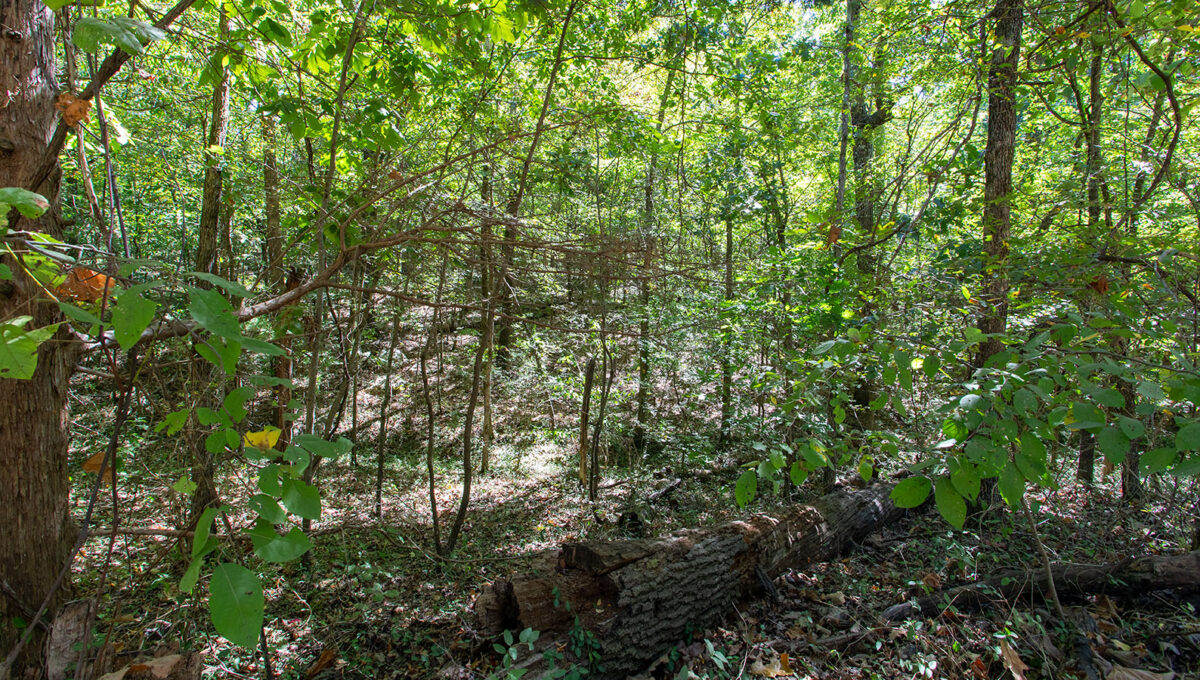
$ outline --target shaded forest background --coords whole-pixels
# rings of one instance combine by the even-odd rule
[[[821,493],[890,479],[895,505],[937,507],[938,555],[974,564],[1048,561],[1037,525],[1066,558],[1200,550],[1200,371],[1200,193],[1196,186],[1197,18],[1191,0],[675,3],[536,0],[492,3],[286,0],[135,2],[126,7],[4,0],[3,74],[11,79],[0,144],[0,198],[8,214],[0,270],[0,646],[8,670],[41,665],[44,627],[67,601],[80,602],[93,668],[165,639],[204,651],[211,673],[271,674],[269,658],[301,677],[336,629],[345,673],[434,671],[449,644],[426,629],[462,628],[466,607],[485,582],[564,540],[651,536],[755,512],[773,513]],[[1053,523],[1073,513],[1113,533],[1107,541]],[[1032,527],[1033,541],[1010,553],[987,541]],[[595,672],[585,644],[571,652]]]

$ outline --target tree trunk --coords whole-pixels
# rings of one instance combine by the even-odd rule
[[[6,654],[14,645],[20,632],[10,622],[17,616],[28,620],[42,603],[66,560],[75,537],[68,511],[67,409],[68,381],[78,354],[78,345],[64,327],[39,347],[35,374],[27,380],[0,379],[0,499],[0,578],[12,591],[11,595],[0,594],[0,655]],[[38,0],[1,0],[0,20],[9,36],[0,43],[0,71],[6,82],[6,105],[0,108],[0,139],[7,149],[0,154],[0,187],[23,187],[41,193],[53,207],[38,220],[29,220],[12,211],[8,216],[8,227],[61,236],[57,203],[61,175],[56,160],[47,178],[34,187],[35,174],[46,153],[57,115],[54,106],[57,86],[53,34],[55,15]],[[26,315],[34,317],[26,328],[40,328],[63,320],[54,303],[39,303],[40,287],[6,254],[0,260],[12,270],[13,279],[0,282],[0,320]],[[18,677],[25,666],[38,666],[37,657],[42,647],[39,634],[27,646],[15,669]],[[61,589],[51,601],[51,620],[70,589]]]
[[[808,505],[798,507],[777,518],[760,515],[708,529],[685,530],[657,540],[565,544],[557,554],[547,554],[544,571],[501,580],[485,588],[474,604],[481,628],[491,633],[528,627],[547,633],[579,626],[595,636],[605,670],[588,677],[619,678],[635,674],[690,632],[716,625],[735,603],[768,587],[772,578],[786,570],[829,559],[847,550],[871,532],[904,515],[888,498],[892,486],[880,485],[864,490],[829,494]]]
[[[222,194],[221,155],[214,152],[214,148],[225,146],[229,115],[229,72],[221,63],[222,46],[213,62],[217,70],[211,103],[210,124],[207,138],[206,161],[200,220],[198,225],[196,271],[218,275],[223,274],[217,262],[219,246],[224,239],[220,234],[220,213]],[[185,528],[190,528],[204,510],[215,505],[218,497],[213,476],[215,471],[213,455],[206,449],[204,432],[193,415],[191,443],[191,479],[196,486],[192,496],[190,515]],[[197,355],[193,355],[193,378],[199,390],[199,404],[203,404],[214,377],[213,365]],[[219,16],[218,33],[221,41],[228,40],[229,16],[222,10]],[[211,285],[201,280],[198,285],[205,287]]]
[[[979,330],[986,334],[1000,335],[1006,331],[1008,305],[1009,281],[1007,272],[1008,242],[1011,230],[1012,168],[1015,149],[1017,124],[1015,95],[1023,19],[1024,0],[998,0],[994,13],[997,46],[993,52],[989,73],[988,134],[984,157],[985,175],[983,226],[984,272],[982,299],[985,306],[979,317]],[[976,367],[983,367],[989,358],[1003,351],[1004,345],[1000,337],[989,337],[980,346],[975,362]]]
[[[581,486],[586,487],[587,483],[588,464],[587,459],[589,450],[588,443],[588,434],[591,394],[595,370],[595,357],[590,357],[586,366],[581,408],[580,425],[580,432],[578,452],[579,461],[578,466],[578,477]]]
[[[1060,597],[1076,599],[1091,595],[1106,594],[1125,595],[1176,588],[1185,589],[1194,592],[1200,589],[1200,550],[1179,556],[1159,555],[1127,560],[1118,563],[1097,565],[1065,563],[1052,563],[1050,569],[1054,586]],[[884,619],[895,621],[916,616],[935,617],[943,610],[947,601],[960,609],[979,610],[992,605],[997,595],[1007,602],[1020,599],[1048,597],[1050,584],[1043,568],[1028,570],[1008,570],[978,582],[937,592],[921,598],[915,603],[905,603],[893,606],[884,613]]]

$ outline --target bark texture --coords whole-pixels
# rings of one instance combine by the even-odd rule
[[[43,601],[64,564],[75,536],[68,515],[67,405],[68,383],[79,348],[63,326],[55,336],[40,346],[36,373],[28,380],[0,379],[0,499],[0,585],[0,658],[14,646],[19,631],[11,625],[16,615],[28,621]],[[39,166],[44,164],[57,117],[54,105],[57,90],[53,41],[54,15],[38,0],[0,0],[0,20],[6,31],[0,42],[0,78],[6,84],[0,94],[0,187],[22,187],[39,192],[54,206],[57,202],[60,174],[56,159],[42,181],[37,180]],[[40,287],[10,255],[0,258],[13,272],[12,281],[0,281],[0,320],[26,315],[34,317],[26,329],[40,328],[63,320],[53,302],[45,300]],[[25,219],[14,211],[8,215],[8,227],[62,236],[56,208],[36,220]],[[17,675],[25,665],[36,666],[41,641],[35,638],[17,662]],[[51,619],[67,593],[60,591],[52,602],[47,619]]]
[[[1015,149],[1017,124],[1015,93],[1017,82],[1024,4],[1023,0],[998,0],[993,14],[996,18],[995,37],[998,44],[993,53],[989,71],[988,132],[984,161],[985,175],[983,225],[983,245],[985,260],[983,300],[985,307],[979,318],[979,330],[986,334],[1001,334],[1006,331],[1008,306],[1009,280],[1006,269],[1011,229],[1012,168]],[[975,364],[981,368],[989,358],[1005,348],[1000,338],[989,338],[981,345]]]
[[[780,572],[835,557],[871,532],[904,514],[889,501],[890,484],[858,491],[832,493],[778,517],[759,515],[710,529],[685,530],[660,539],[566,544],[556,553],[545,554],[539,571],[492,583],[478,598],[474,607],[482,628],[491,633],[528,627],[545,632],[565,630],[578,623],[598,640],[604,669],[588,677],[620,678],[635,674],[691,631],[703,630],[719,622],[735,602],[762,591]]]

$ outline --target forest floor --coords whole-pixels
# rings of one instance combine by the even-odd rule
[[[616,521],[622,512],[637,510],[647,537],[742,516],[732,498],[738,461],[716,454],[707,439],[669,441],[659,458],[635,470],[607,468],[598,501],[589,503],[574,476],[574,434],[562,429],[493,448],[493,471],[476,477],[461,544],[450,559],[437,558],[434,549],[422,451],[401,452],[384,470],[380,518],[375,516],[375,448],[364,441],[358,468],[343,459],[326,463],[320,471],[324,512],[313,528],[314,547],[307,562],[266,567],[267,627],[275,677],[309,680],[332,678],[488,677],[498,671],[491,643],[476,631],[471,605],[481,587],[503,575],[521,571],[535,554],[569,540],[623,538],[631,530]],[[1078,659],[1088,650],[1098,677],[1132,680],[1200,677],[1200,601],[1157,592],[1133,601],[1101,597],[1067,604],[1068,617],[1084,628],[1089,649],[1079,650],[1068,626],[1042,604],[995,607],[987,611],[884,626],[879,615],[889,606],[939,588],[973,581],[1004,567],[1037,568],[1033,537],[1023,520],[1001,510],[965,531],[953,531],[935,512],[918,515],[872,536],[847,557],[777,578],[778,599],[746,603],[723,623],[668,651],[646,674],[656,678],[784,677],[834,679],[909,678],[1090,677]],[[75,569],[76,592],[83,597],[101,593],[95,645],[112,645],[110,668],[137,656],[181,648],[201,651],[208,677],[264,678],[262,656],[237,648],[212,632],[204,597],[180,593],[178,582],[186,563],[177,537],[102,534],[88,541]],[[1120,505],[1113,474],[1090,493],[1064,476],[1059,489],[1033,498],[1041,535],[1054,560],[1104,564],[1146,554],[1179,554],[1187,549],[1183,517],[1196,492],[1167,478],[1150,485],[1150,501],[1138,510]],[[170,488],[177,480],[166,473],[126,465],[116,476],[120,528],[171,528],[183,515],[187,498]],[[437,496],[444,525],[457,504],[460,484],[455,453],[439,454]],[[254,486],[245,466],[231,465],[218,486],[234,500]],[[812,497],[795,491],[763,496],[746,512],[765,512]],[[77,521],[84,515],[94,475],[76,474],[73,504]],[[111,492],[104,486],[95,508],[92,528],[112,527]],[[680,487],[651,508],[638,500],[679,476]],[[253,523],[244,510],[228,513],[229,527]],[[81,424],[101,430],[102,410],[81,417]],[[234,541],[222,548],[234,560],[250,546]],[[669,472],[689,469],[718,471],[696,474]],[[71,458],[85,459],[86,443]]]

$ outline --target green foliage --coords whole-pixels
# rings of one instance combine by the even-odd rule
[[[39,328],[26,330],[25,326],[33,319],[29,316],[19,316],[0,322],[0,379],[27,379],[33,376],[37,365],[38,347],[57,332],[58,324],[53,324]]]

